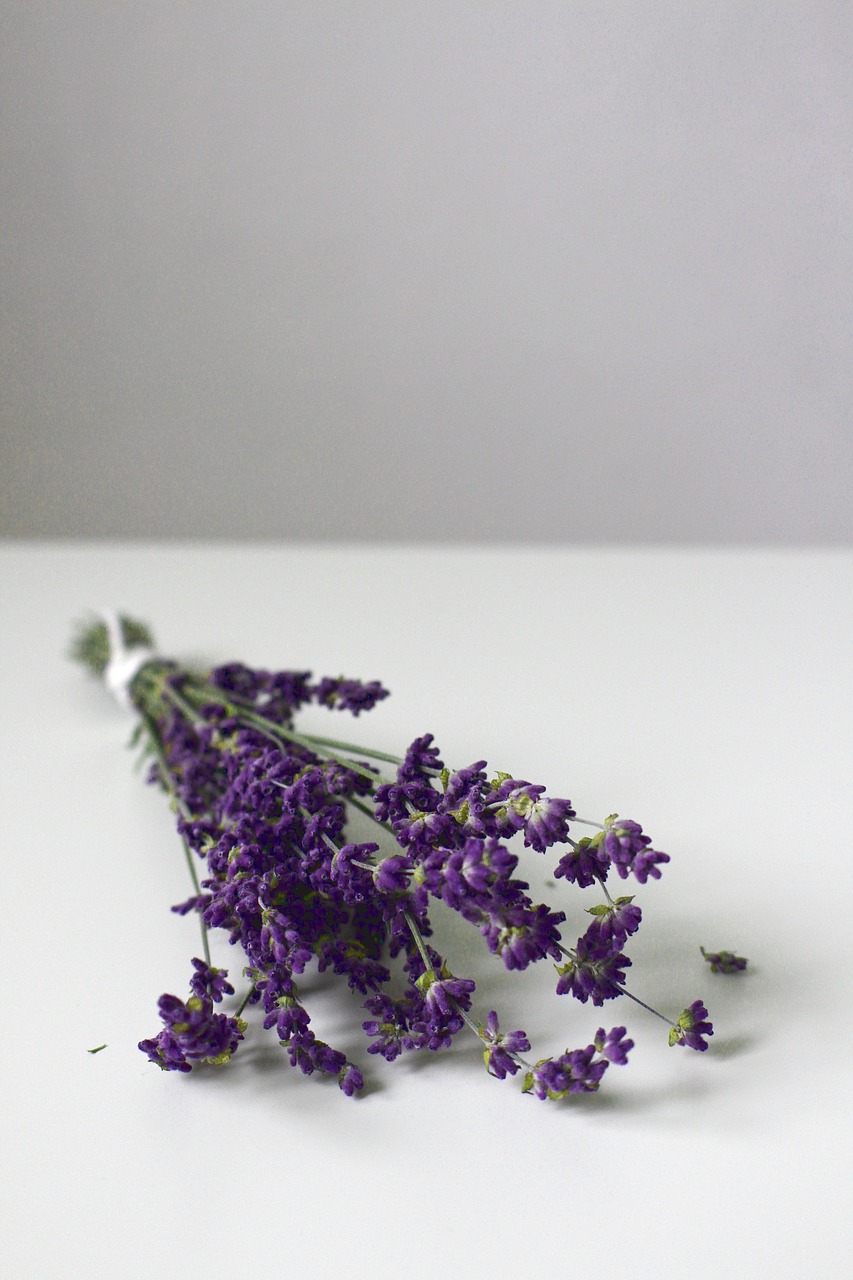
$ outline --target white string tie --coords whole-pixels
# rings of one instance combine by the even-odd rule
[[[104,673],[104,682],[118,702],[124,706],[132,706],[129,690],[132,681],[141,668],[156,657],[154,650],[147,646],[134,646],[129,649],[125,646],[119,614],[113,609],[103,609],[98,611],[107,628],[110,648],[110,658]]]

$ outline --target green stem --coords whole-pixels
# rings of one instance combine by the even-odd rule
[[[677,1024],[633,994],[625,987],[619,983],[614,981],[613,984],[620,992],[652,1014],[665,1022],[671,1027],[675,1027]],[[559,949],[564,955],[571,959],[577,959],[576,955],[560,944]]]
[[[373,759],[394,764],[399,766],[403,763],[402,759],[391,754],[365,747],[319,736],[313,735],[304,735],[306,740],[322,746],[332,747],[344,752],[363,755]]]
[[[255,983],[250,988],[233,1016],[239,1019],[256,989]]]
[[[652,1014],[665,1022],[671,1027],[676,1027],[677,1024],[655,1009],[634,995],[623,986],[615,982],[620,992]]]
[[[406,910],[404,913],[404,918],[425,966],[425,970],[434,972],[434,967],[427,952],[422,934],[418,926],[410,912]]]
[[[156,723],[147,712],[141,711],[141,716],[149,737],[150,744],[155,756],[164,785],[172,797],[178,810],[186,821],[192,820],[192,815],[177,793]],[[192,858],[192,853],[186,840],[182,835],[181,839],[185,857],[196,895],[201,897],[201,888]],[[207,927],[200,912],[198,914],[205,960],[211,968],[211,959]]]
[[[202,715],[175,689],[163,682],[160,691],[160,696],[168,701],[185,715],[193,723],[197,725],[207,723]]]
[[[201,897],[201,888],[192,858],[192,853],[188,843],[185,838],[181,836],[186,861],[197,897]],[[204,957],[208,967],[212,967],[207,928],[200,911],[198,915],[200,924]]]
[[[611,906],[616,906],[608,890],[604,880],[601,876],[597,876],[596,878],[608,901]]]
[[[318,754],[366,777],[375,785],[390,781],[355,762],[326,749],[316,747],[318,740],[285,730],[279,731],[284,739],[311,750],[314,754]],[[265,727],[272,723],[260,717],[246,715],[245,721]]]

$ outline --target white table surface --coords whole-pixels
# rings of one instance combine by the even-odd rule
[[[0,550],[2,601],[3,1090],[3,1268],[11,1280],[225,1275],[360,1276],[835,1277],[849,1274],[853,708],[853,556],[846,552],[763,552],[5,544]],[[600,1010],[554,995],[551,963],[509,975],[468,925],[442,916],[438,935],[455,969],[480,979],[479,1013],[498,1007],[504,1027],[527,1026],[538,1055],[586,1044],[599,1024],[626,1023],[637,1044],[627,1069],[611,1068],[599,1095],[546,1105],[486,1075],[476,1040],[460,1037],[454,1051],[385,1063],[365,1053],[360,1004],[339,980],[313,977],[303,985],[318,1028],[365,1066],[372,1088],[359,1101],[290,1069],[274,1037],[259,1030],[227,1069],[165,1075],[146,1062],[135,1043],[158,1030],[156,999],[164,990],[184,994],[198,926],[168,911],[189,889],[166,800],[132,772],[128,714],[63,657],[72,620],[103,604],[149,619],[164,654],[383,679],[394,695],[358,721],[311,709],[301,722],[396,752],[428,730],[456,766],[478,757],[570,797],[584,816],[633,815],[673,857],[660,882],[635,888],[645,923],[630,947],[632,989],[673,1014],[702,996],[717,1028],[707,1054],[668,1048],[665,1027],[622,998]],[[562,884],[542,892],[569,914],[564,937],[583,930],[593,898]],[[698,946],[734,948],[751,959],[745,977],[712,977]],[[533,885],[543,887],[547,861],[528,851],[523,866]],[[223,934],[213,958],[241,969]]]

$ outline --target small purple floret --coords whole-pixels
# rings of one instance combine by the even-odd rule
[[[606,1035],[602,1027],[598,1029],[595,1039],[595,1047],[608,1061],[615,1065],[625,1065],[627,1061],[627,1055],[634,1046],[634,1042],[626,1037],[626,1030],[624,1026],[612,1028]]]
[[[704,1038],[713,1036],[713,1025],[707,1019],[708,1011],[701,1000],[697,1000],[678,1017],[676,1025],[669,1032],[669,1041],[670,1045],[680,1044],[698,1051],[705,1051],[709,1046]]]
[[[480,1030],[481,1037],[488,1044],[483,1056],[488,1070],[498,1078],[503,1079],[509,1074],[515,1075],[520,1068],[520,1064],[513,1055],[529,1051],[530,1045],[526,1033],[520,1030],[504,1034],[499,1033],[498,1014],[492,1010],[488,1015],[486,1023]]]
[[[219,969],[208,966],[202,959],[192,958],[192,965],[196,971],[191,978],[190,985],[191,992],[202,1000],[208,994],[215,1004],[221,1002],[224,995],[234,994],[234,988],[228,980],[228,971],[224,969]]]

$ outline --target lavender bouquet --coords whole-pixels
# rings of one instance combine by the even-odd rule
[[[268,672],[232,662],[201,674],[155,654],[148,627],[126,616],[105,615],[78,630],[71,655],[102,678],[139,716],[133,739],[150,763],[150,779],[170,796],[193,885],[192,895],[172,910],[200,918],[202,958],[194,957],[187,998],[164,993],[158,1003],[164,1029],[138,1046],[161,1069],[187,1072],[200,1063],[226,1064],[248,1030],[241,1015],[248,1005],[262,1006],[264,1027],[275,1032],[293,1067],[335,1078],[347,1096],[363,1089],[363,1074],[345,1055],[315,1036],[297,981],[311,963],[340,975],[364,998],[367,1052],[392,1060],[405,1052],[446,1049],[464,1027],[480,1039],[487,1071],[501,1079],[520,1074],[523,1091],[543,1100],[596,1091],[610,1064],[624,1065],[633,1046],[623,1025],[598,1029],[587,1046],[533,1061],[524,1030],[502,1031],[495,1010],[482,1021],[473,1012],[474,981],[455,973],[431,944],[430,900],[440,900],[482,933],[490,950],[512,971],[550,957],[557,971],[556,993],[598,1006],[625,995],[669,1025],[669,1043],[704,1051],[713,1028],[699,998],[672,1021],[627,990],[625,944],[642,923],[633,895],[610,896],[610,875],[647,884],[669,860],[634,821],[612,814],[599,823],[579,818],[569,800],[547,796],[543,786],[499,772],[490,775],[483,759],[457,770],[445,766],[430,734],[415,738],[402,757],[297,730],[294,716],[308,702],[358,717],[388,695],[379,682],[327,677],[314,682],[309,671]],[[560,937],[565,914],[532,901],[507,842],[515,837],[540,854],[557,857],[553,875],[581,887],[599,886],[603,902],[589,909],[590,927],[568,948]],[[247,990],[233,1013],[215,1011],[234,991],[226,970],[212,966],[207,936],[211,929],[223,929],[244,952]],[[354,843],[346,831],[354,811],[371,819],[376,839]],[[747,963],[729,952],[703,953],[715,972],[735,972]],[[593,832],[575,839],[576,824]]]

